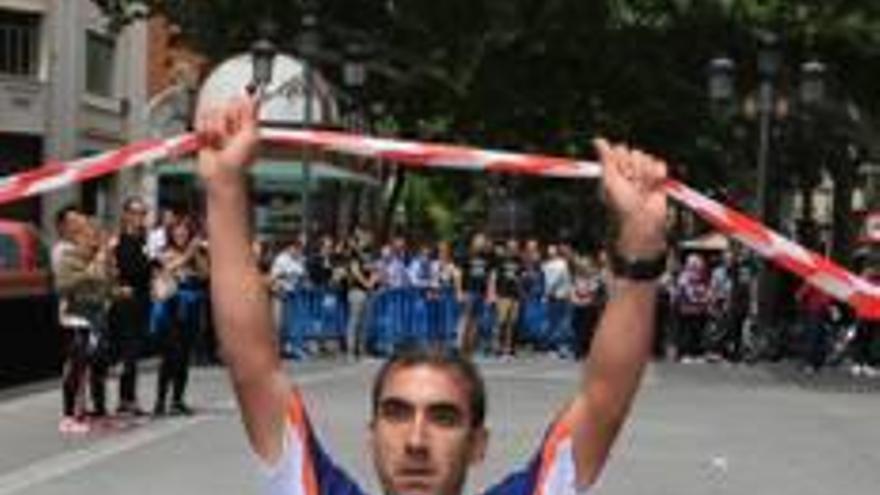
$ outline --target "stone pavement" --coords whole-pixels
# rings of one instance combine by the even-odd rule
[[[817,378],[805,378],[785,365],[735,368],[709,364],[683,365],[660,363],[650,369],[630,423],[622,435],[604,477],[593,493],[670,495],[743,494],[854,495],[878,493],[880,485],[880,385],[877,381],[855,380],[834,372]],[[22,394],[5,394],[0,400],[0,495],[138,494],[194,494],[257,493],[257,465],[248,452],[222,369],[203,368],[194,371],[191,401],[200,411],[194,418],[143,422],[124,431],[113,429],[78,439],[62,438],[56,431],[60,395],[56,387]],[[579,384],[575,365],[552,358],[529,358],[507,363],[488,361],[482,368],[489,384],[490,452],[484,465],[473,472],[470,489],[474,493],[529,457],[551,417]],[[366,442],[369,385],[378,361],[356,364],[329,361],[296,365],[315,426],[329,451],[367,487],[376,493]],[[147,374],[142,383],[142,402],[149,405],[155,377]]]

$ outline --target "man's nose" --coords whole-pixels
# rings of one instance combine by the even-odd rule
[[[423,456],[427,454],[428,438],[427,424],[423,414],[417,414],[413,419],[408,430],[406,440],[406,450],[408,454]]]

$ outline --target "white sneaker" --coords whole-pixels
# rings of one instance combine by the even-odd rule
[[[862,367],[862,372],[863,376],[870,378],[876,378],[880,377],[880,370],[871,366],[866,365]]]
[[[59,423],[58,429],[60,433],[77,435],[90,433],[90,425],[84,421],[72,417],[66,416],[61,419]]]
[[[850,369],[850,373],[855,377],[860,377],[863,373],[863,367],[860,365],[853,365]]]

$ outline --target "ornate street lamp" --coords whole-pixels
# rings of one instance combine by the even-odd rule
[[[367,70],[364,61],[365,51],[363,46],[358,43],[351,43],[346,48],[347,57],[343,69],[343,80],[346,86],[356,89],[360,89],[366,84],[367,78]]]
[[[734,74],[736,66],[732,59],[726,56],[720,56],[711,60],[709,66],[709,77],[708,92],[710,99],[713,104],[728,104],[734,100],[735,92],[735,87]]]
[[[821,104],[825,99],[826,86],[825,81],[827,70],[827,66],[822,62],[816,59],[812,59],[803,63],[801,67],[801,101],[805,107],[810,107]]]
[[[355,132],[363,132],[365,127],[363,120],[363,116],[361,96],[361,91],[366,84],[368,75],[364,59],[365,53],[363,46],[357,43],[351,43],[346,48],[346,57],[342,69],[342,75],[343,83],[350,91],[351,95],[350,108],[350,112],[352,127]]]
[[[784,118],[784,115],[777,115],[777,110],[787,109],[786,100],[777,98],[776,91],[776,83],[783,69],[783,59],[779,35],[769,31],[762,31],[757,34],[757,57],[756,66],[759,81],[757,106],[753,104],[750,112],[746,108],[746,113],[756,112],[759,119],[759,138],[757,154],[757,198],[755,210],[756,215],[771,227],[776,227],[769,213],[769,172],[770,168],[772,128],[775,117]],[[735,89],[735,62],[726,56],[719,56],[710,61],[708,71],[709,75],[708,90],[712,104],[721,108],[726,108],[736,100]],[[824,97],[825,87],[824,78],[826,69],[824,64],[816,60],[811,60],[801,64],[801,83],[797,100],[804,109],[808,109],[821,103]],[[758,280],[757,309],[757,322],[765,328],[770,321],[769,316],[772,306],[769,272],[765,264],[762,264]]]
[[[251,45],[251,51],[253,70],[252,80],[248,88],[249,93],[255,94],[258,91],[262,91],[267,88],[272,79],[274,63],[278,51],[276,46],[271,39],[275,33],[275,25],[270,21],[266,21],[260,24],[259,33],[259,38]]]

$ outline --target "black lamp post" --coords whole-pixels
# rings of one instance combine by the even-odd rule
[[[362,119],[362,110],[361,91],[366,84],[368,76],[364,58],[365,56],[365,51],[362,45],[358,43],[351,43],[346,48],[346,58],[342,68],[342,77],[344,85],[351,91],[351,103],[350,108],[355,131],[360,132],[364,131]]]
[[[758,33],[757,72],[759,79],[757,111],[759,122],[759,132],[757,156],[757,199],[755,207],[755,214],[772,228],[775,220],[770,218],[769,197],[769,172],[771,164],[772,129],[781,101],[777,101],[776,82],[783,70],[783,60],[779,36],[768,31]],[[726,56],[713,58],[709,65],[708,92],[713,105],[727,108],[736,100],[735,62]],[[824,77],[826,70],[824,64],[816,60],[811,60],[802,64],[800,68],[800,90],[798,96],[799,103],[805,109],[821,104],[825,92]],[[759,275],[757,300],[758,322],[764,329],[770,320],[768,315],[772,309],[772,298],[769,275],[766,264],[762,264]]]
[[[759,39],[759,49],[757,59],[757,66],[760,79],[758,111],[760,120],[759,143],[757,160],[758,168],[758,184],[757,209],[759,217],[765,222],[773,223],[769,217],[767,200],[768,194],[768,180],[772,126],[775,106],[776,80],[781,69],[782,59],[778,36],[772,33],[764,33]]]
[[[252,94],[265,90],[271,82],[272,78],[275,58],[278,51],[276,46],[272,41],[275,31],[274,24],[270,21],[264,21],[259,28],[259,37],[251,46],[252,65],[253,71],[252,80],[247,90]]]
[[[319,50],[320,40],[317,30],[318,25],[317,8],[315,3],[310,0],[303,3],[303,11],[301,25],[301,35],[299,41],[299,53],[303,67],[304,89],[304,98],[305,102],[302,125],[307,128],[311,126],[314,120],[313,109],[315,90],[313,68],[310,58],[316,55]],[[303,202],[303,222],[304,226],[303,233],[306,243],[310,241],[312,215],[311,200],[312,172],[311,155],[306,150],[303,161],[303,183],[304,187]]]
[[[362,45],[355,43],[351,43],[345,48],[346,56],[342,69],[342,75],[343,83],[350,92],[351,96],[349,111],[351,130],[360,133],[365,131],[366,121],[363,111],[363,103],[361,99],[361,92],[367,81],[367,71],[364,61],[365,51]],[[350,213],[353,228],[360,226],[362,192],[360,187],[356,187],[353,193],[352,206]]]

